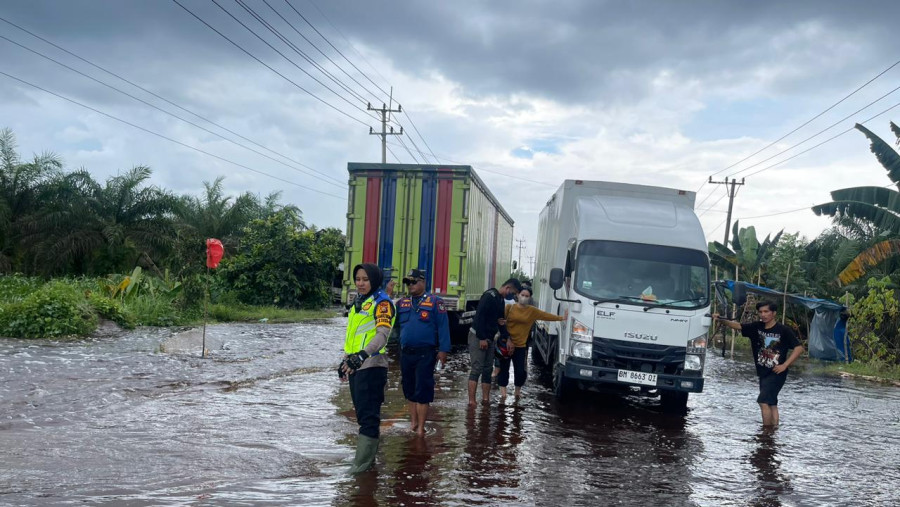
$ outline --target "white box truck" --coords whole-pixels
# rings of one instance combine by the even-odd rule
[[[565,180],[540,213],[534,299],[541,310],[569,317],[563,322],[540,322],[533,330],[532,360],[552,376],[554,392],[559,399],[566,400],[579,388],[659,395],[665,410],[685,411],[689,392],[702,392],[708,330],[710,325],[709,264],[707,241],[694,210],[695,193],[676,189],[597,181]]]

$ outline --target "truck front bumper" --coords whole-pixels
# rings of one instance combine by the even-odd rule
[[[643,388],[687,392],[702,392],[704,384],[704,378],[667,374],[657,374],[656,385],[650,385],[625,382],[618,380],[619,369],[595,366],[570,360],[566,364],[564,373],[567,378],[587,384],[611,384],[623,387],[634,386]]]

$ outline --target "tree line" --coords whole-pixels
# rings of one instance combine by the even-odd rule
[[[91,277],[130,272],[140,266],[145,274],[180,280],[184,287],[182,304],[199,304],[203,298],[205,266],[205,238],[213,237],[222,240],[227,254],[213,280],[215,291],[232,293],[240,302],[288,307],[320,307],[330,303],[330,286],[343,255],[344,237],[339,229],[307,226],[298,207],[281,203],[279,192],[263,197],[248,192],[232,197],[225,193],[222,177],[205,183],[202,195],[180,195],[150,184],[151,168],[138,166],[99,182],[86,170],[65,171],[61,159],[51,151],[35,155],[29,160],[22,160],[17,150],[15,135],[10,129],[0,130],[0,274],[18,273],[38,277]]]
[[[866,186],[838,189],[831,192],[831,201],[811,208],[816,215],[832,217],[832,226],[812,240],[793,234],[777,233],[760,241],[753,226],[743,228],[736,222],[732,228],[733,243],[727,247],[718,241],[709,244],[711,264],[719,269],[720,278],[736,278],[790,293],[830,299],[849,305],[851,315],[849,327],[854,353],[858,359],[892,366],[900,364],[900,299],[897,290],[900,285],[900,154],[888,143],[862,125],[857,124],[856,129],[863,133],[870,142],[870,149],[887,174],[890,184],[886,186]],[[890,128],[896,138],[895,145],[900,146],[900,127],[891,121]]]

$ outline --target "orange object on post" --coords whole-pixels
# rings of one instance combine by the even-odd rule
[[[207,267],[214,269],[217,267],[224,254],[224,247],[220,240],[212,238],[206,239],[207,255]]]

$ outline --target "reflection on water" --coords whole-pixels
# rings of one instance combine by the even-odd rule
[[[777,430],[763,427],[754,439],[754,448],[748,459],[755,472],[757,484],[756,489],[757,495],[752,501],[752,505],[760,507],[779,507],[783,504],[780,499],[790,495],[791,491],[790,479],[781,472],[781,457],[778,453],[778,446],[775,434]]]
[[[343,319],[300,325],[230,325],[209,327],[210,340],[217,345],[210,359],[199,359],[193,345],[176,348],[170,330],[142,329],[117,337],[64,342],[0,340],[0,504],[31,505],[74,503],[148,505],[173,504],[224,505],[716,505],[895,505],[900,503],[900,464],[896,436],[900,427],[900,394],[896,388],[819,376],[800,370],[793,372],[781,397],[781,428],[765,432],[760,425],[752,363],[709,356],[707,392],[691,397],[687,416],[664,415],[654,400],[583,395],[573,404],[559,405],[547,387],[530,380],[520,402],[468,409],[465,399],[467,360],[464,350],[454,353],[439,379],[425,439],[411,435],[396,362],[390,368],[377,468],[354,478],[346,476],[357,432],[347,387],[333,373],[343,340]]]

